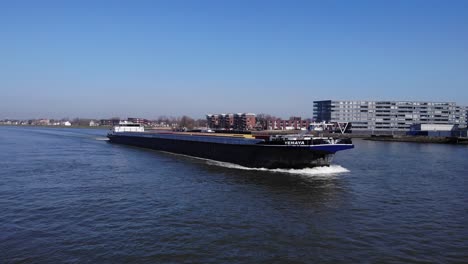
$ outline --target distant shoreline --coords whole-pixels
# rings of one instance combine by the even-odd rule
[[[400,142],[421,143],[426,143],[445,144],[468,145],[468,138],[450,137],[437,137],[417,136],[401,136],[397,137],[367,137],[362,139],[371,141],[394,142]]]
[[[347,134],[323,133],[323,136],[342,138],[348,138],[361,139],[370,141],[391,142],[423,143],[424,144],[430,143],[435,144],[445,144],[464,145],[468,145],[468,138],[452,137],[437,137],[415,136],[399,136],[395,137],[389,136],[376,136],[372,137],[368,136]],[[49,128],[86,129],[96,129],[107,130],[111,128],[111,126],[68,126],[26,125],[16,125],[0,124],[0,127],[28,127]],[[264,131],[253,131],[253,135],[265,134],[269,135],[274,134],[284,134],[297,132],[299,131],[289,131],[279,130],[277,131],[268,130]]]
[[[54,125],[14,125],[4,124],[0,124],[0,126],[9,127],[31,127],[50,128],[78,128],[97,129],[109,129],[112,127],[110,126],[72,126]]]

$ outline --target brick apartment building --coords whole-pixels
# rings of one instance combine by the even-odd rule
[[[256,124],[256,115],[252,113],[237,113],[239,114],[234,114],[234,130],[238,130],[242,131],[247,130],[252,130],[255,128]]]
[[[207,124],[209,128],[213,129],[228,130],[240,130],[238,131],[253,130],[256,125],[256,115],[252,113],[238,113],[236,114],[209,114],[206,116],[207,120]]]

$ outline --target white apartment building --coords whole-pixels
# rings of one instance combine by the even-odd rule
[[[314,121],[319,122],[351,122],[353,133],[400,132],[400,133],[409,131],[411,125],[416,124],[438,124],[457,125],[461,128],[466,127],[467,118],[467,108],[458,106],[453,102],[427,102],[405,101],[358,101],[327,100],[323,101],[314,101],[313,106],[313,111]]]

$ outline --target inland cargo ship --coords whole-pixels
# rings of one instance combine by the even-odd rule
[[[161,132],[153,132],[145,131],[143,126],[138,124],[124,123],[112,128],[108,134],[109,142],[116,143],[185,155],[201,158],[237,164],[245,167],[274,169],[279,168],[292,168],[297,169],[321,166],[329,166],[335,153],[342,150],[350,149],[354,147],[350,139],[343,138],[317,137],[305,134],[273,135],[232,134],[220,133],[198,132],[175,132],[171,131]]]

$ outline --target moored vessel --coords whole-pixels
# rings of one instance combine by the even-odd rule
[[[273,169],[278,168],[307,168],[319,166],[329,166],[335,153],[342,150],[350,149],[354,147],[350,139],[337,139],[329,137],[316,137],[305,134],[271,135],[232,134],[200,132],[147,132],[140,124],[124,123],[112,128],[108,134],[109,142],[163,151],[236,164],[248,167]]]

